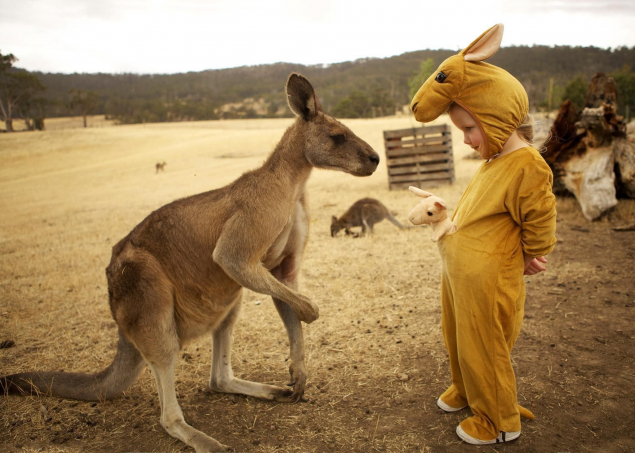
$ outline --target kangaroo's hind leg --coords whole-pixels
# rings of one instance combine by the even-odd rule
[[[291,399],[294,402],[301,401],[305,390],[307,375],[305,360],[303,335],[301,323],[297,315],[290,306],[281,300],[273,298],[275,306],[286,328],[289,340],[291,362],[289,367],[289,371],[291,380],[290,386],[294,389]],[[297,290],[298,285],[297,278],[300,266],[299,258],[294,255],[290,255],[283,260],[279,267],[272,271],[273,275],[281,282],[295,290]]]
[[[234,377],[231,363],[231,349],[233,338],[233,329],[240,312],[242,295],[242,291],[238,293],[234,306],[215,331],[213,335],[213,350],[210,388],[214,391],[224,393],[233,393],[246,395],[264,399],[282,401],[289,401],[293,391],[275,386],[239,379]]]
[[[194,448],[198,452],[211,452],[226,451],[227,447],[202,432],[197,430],[185,422],[182,411],[176,398],[174,378],[174,370],[175,364],[178,354],[178,349],[175,349],[172,355],[164,357],[159,361],[147,362],[155,378],[160,396],[161,410],[161,424],[170,435],[180,440],[189,446]]]
[[[373,227],[375,222],[372,215],[372,211],[364,206],[362,209],[361,216],[363,225],[362,228],[362,235],[365,235],[367,231],[371,234],[374,232]]]
[[[111,307],[118,324],[146,361],[156,381],[161,409],[160,422],[168,434],[180,440],[198,452],[210,452],[225,451],[226,447],[214,439],[199,431],[186,423],[176,397],[174,377],[174,370],[180,347],[177,331],[172,284],[152,256],[141,251],[123,251],[118,260],[109,266],[109,288],[111,292]]]

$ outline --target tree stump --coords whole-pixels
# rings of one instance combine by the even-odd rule
[[[618,192],[623,194],[629,198],[635,198],[635,136],[632,141],[630,136],[628,139],[624,138],[618,138],[614,140],[614,151],[616,166],[618,172],[617,176]]]
[[[617,88],[613,79],[599,73],[593,78],[586,100],[586,107],[578,113],[568,99],[563,103],[551,130],[551,136],[545,144],[544,158],[554,173],[554,193],[570,192],[575,195],[580,204],[583,215],[590,221],[596,219],[618,203],[617,196],[635,197],[635,140],[627,136],[625,124],[622,117],[616,114],[617,102]]]
[[[611,104],[617,112],[617,85],[612,77],[608,77],[603,73],[599,72],[592,78],[590,85],[585,101],[585,107],[595,108],[600,107],[605,103]]]
[[[593,220],[601,216],[603,212],[615,206],[618,202],[616,198],[613,149],[610,145],[604,147],[590,148],[582,156],[574,156],[565,163],[563,167],[565,171],[562,180],[565,188],[576,196],[580,204],[583,215],[588,220]]]

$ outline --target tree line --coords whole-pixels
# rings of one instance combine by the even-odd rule
[[[24,119],[29,129],[42,128],[44,118],[82,115],[85,121],[89,114],[103,114],[121,124],[151,122],[291,116],[284,97],[284,82],[290,72],[299,72],[308,77],[316,88],[325,111],[342,118],[366,118],[393,114],[407,104],[423,81],[447,58],[457,52],[449,50],[422,50],[388,58],[368,58],[328,65],[304,65],[284,63],[164,75],[138,74],[64,74],[29,72],[15,66],[17,57],[0,53],[0,110],[6,129],[11,130],[12,118]],[[578,106],[595,72],[604,72],[615,78],[618,88],[620,114],[635,111],[635,76],[631,69],[635,61],[635,48],[602,49],[593,47],[547,46],[517,46],[503,48],[488,61],[507,70],[521,81],[527,91],[532,109],[555,109],[567,98]]]

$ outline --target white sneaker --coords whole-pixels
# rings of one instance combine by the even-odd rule
[[[448,405],[442,401],[440,397],[439,397],[437,401],[437,406],[441,409],[446,412],[456,412],[468,407],[467,405],[459,408],[455,408]]]
[[[482,445],[502,443],[513,441],[519,437],[522,431],[512,432],[500,432],[498,437],[494,439],[485,441],[477,439],[469,435],[464,431],[460,425],[458,425],[456,431],[457,435],[465,442],[474,445]]]

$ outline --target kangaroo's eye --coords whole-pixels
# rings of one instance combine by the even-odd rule
[[[442,84],[447,77],[447,75],[442,72],[439,72],[435,78],[435,82],[436,81]]]
[[[341,134],[337,134],[339,135],[335,135],[331,136],[331,139],[337,144],[345,143],[346,139],[345,135]]]
[[[427,212],[428,216],[433,216],[433,213],[429,211]]]

